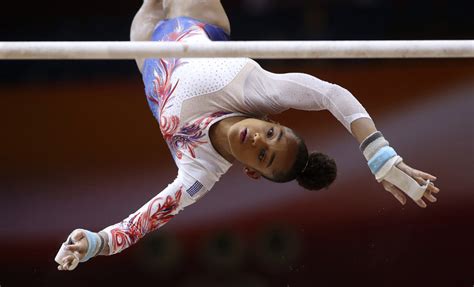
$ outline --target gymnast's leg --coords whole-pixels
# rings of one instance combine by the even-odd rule
[[[142,6],[136,14],[131,25],[130,38],[131,41],[150,41],[154,30],[158,22],[164,19],[163,0],[144,0]],[[142,70],[145,59],[141,59],[137,58],[136,62],[140,71]]]
[[[163,0],[164,5],[165,17],[169,19],[182,16],[190,17],[222,28],[226,33],[230,35],[230,22],[222,5],[220,0]]]

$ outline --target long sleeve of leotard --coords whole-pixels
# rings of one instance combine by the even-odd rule
[[[195,202],[196,198],[191,197],[187,192],[196,187],[186,185],[187,180],[183,180],[179,173],[178,177],[162,191],[135,212],[120,222],[101,230],[108,235],[109,256],[120,252],[134,244],[147,234],[161,227],[169,221],[185,207]],[[201,196],[208,191],[199,186],[200,190],[199,192]]]
[[[266,71],[259,66],[256,66],[245,80],[243,93],[246,103],[256,109],[264,107],[262,112],[272,114],[279,113],[291,108],[310,111],[325,110],[330,111],[335,118],[340,121],[349,132],[351,133],[350,124],[357,119],[365,117],[370,119],[370,117],[364,108],[354,96],[347,90],[339,86],[319,79],[311,75],[300,73],[277,74]]]

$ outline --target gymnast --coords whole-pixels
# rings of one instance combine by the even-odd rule
[[[178,173],[175,180],[138,210],[119,223],[109,226],[97,233],[82,229],[75,229],[62,245],[55,259],[59,270],[74,270],[80,262],[85,262],[95,256],[116,254],[131,246],[148,233],[164,225],[185,207],[190,205],[206,194],[236,160],[243,164],[245,174],[254,179],[264,178],[277,182],[297,181],[304,189],[315,190],[326,188],[335,180],[337,171],[335,161],[321,152],[309,153],[303,139],[289,128],[268,120],[267,115],[277,114],[292,108],[309,111],[328,110],[358,141],[361,151],[377,181],[401,203],[406,204],[406,194],[420,207],[427,207],[423,198],[433,203],[439,190],[433,183],[435,176],[409,167],[388,143],[363,107],[351,93],[341,87],[302,73],[277,74],[266,71],[250,58],[170,58],[166,59],[135,59],[142,74],[147,100],[178,168]],[[219,0],[144,0],[131,25],[131,41],[166,41],[189,42],[229,41],[230,23]]]

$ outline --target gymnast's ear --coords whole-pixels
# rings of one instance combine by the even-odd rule
[[[260,179],[261,175],[261,173],[249,167],[244,167],[244,173],[249,177],[253,179]]]

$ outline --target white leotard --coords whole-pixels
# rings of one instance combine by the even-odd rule
[[[280,113],[291,108],[310,111],[329,110],[350,132],[350,123],[360,117],[370,117],[359,102],[346,90],[338,86],[301,73],[275,74],[264,70],[255,61],[245,58],[215,58],[209,59],[184,58],[152,60],[143,69],[147,97],[154,115],[160,124],[160,128],[173,156],[178,169],[178,174],[175,180],[137,211],[122,221],[103,230],[108,234],[110,254],[118,253],[136,242],[147,233],[158,228],[167,222],[183,208],[193,203],[209,191],[219,179],[231,166],[213,147],[209,138],[209,129],[214,123],[227,117],[242,115],[259,118],[269,114]],[[173,40],[186,42],[197,41],[210,41],[204,29],[199,25],[184,28],[177,25]]]

